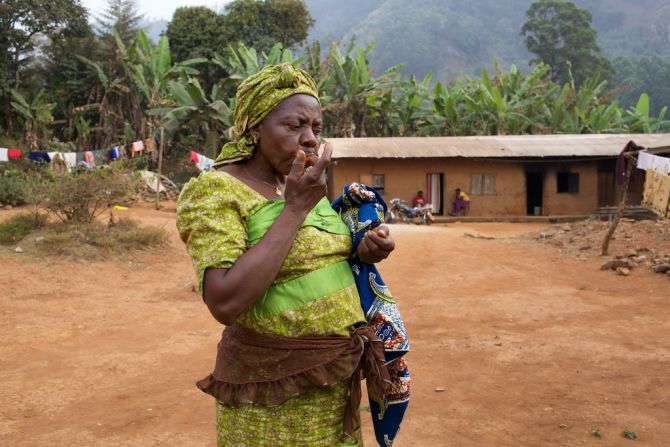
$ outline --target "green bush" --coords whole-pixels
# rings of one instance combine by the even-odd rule
[[[0,177],[0,203],[7,205],[17,206],[25,204],[27,202],[28,190],[28,183],[24,176],[20,172],[12,171],[5,171]]]
[[[23,214],[16,214],[5,221],[0,223],[0,244],[12,244],[20,241],[34,230],[42,226],[46,223],[46,216],[39,214],[21,213]]]
[[[38,194],[35,194],[36,205],[53,215],[63,222],[80,223],[90,223],[99,215],[116,204],[121,203],[136,193],[139,181],[136,177],[114,168],[107,168],[88,171],[76,170],[74,172],[56,176],[38,186]]]

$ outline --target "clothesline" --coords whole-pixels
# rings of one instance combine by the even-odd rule
[[[145,140],[139,140],[129,144],[113,146],[108,149],[99,149],[91,151],[71,152],[65,152],[55,151],[51,152],[43,151],[29,151],[27,158],[32,161],[39,163],[50,163],[62,161],[70,170],[77,166],[87,169],[92,169],[107,162],[116,160],[120,158],[133,158],[155,152],[157,148],[156,142],[152,137]],[[18,160],[24,158],[24,152],[18,148],[0,148],[0,162],[6,162],[12,160]]]

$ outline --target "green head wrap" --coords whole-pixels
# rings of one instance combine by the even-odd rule
[[[318,90],[315,82],[307,72],[288,63],[277,65],[270,65],[243,81],[237,89],[236,98],[236,107],[233,117],[233,126],[231,133],[233,141],[225,144],[213,165],[218,166],[249,158],[252,156],[255,146],[251,139],[250,130],[257,125],[283,100],[293,95],[302,93],[310,95],[318,99]]]

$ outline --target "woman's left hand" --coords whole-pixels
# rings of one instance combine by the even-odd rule
[[[367,232],[357,247],[357,254],[360,260],[366,263],[376,263],[386,259],[395,248],[395,243],[391,236],[388,227],[381,225]]]

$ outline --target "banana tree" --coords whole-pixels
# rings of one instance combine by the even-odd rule
[[[123,127],[126,106],[129,102],[128,96],[132,93],[128,86],[129,80],[124,76],[115,75],[111,80],[105,73],[101,64],[92,61],[82,56],[77,55],[78,59],[87,64],[94,70],[98,77],[98,85],[94,86],[91,96],[94,101],[73,109],[73,114],[76,120],[76,110],[88,110],[97,109],[98,115],[98,124],[91,129],[96,132],[95,145],[104,147],[109,145],[116,137],[119,132]]]
[[[302,58],[296,58],[290,49],[284,48],[281,43],[276,43],[270,50],[268,54],[262,52],[260,56],[255,49],[247,47],[244,43],[238,42],[236,46],[229,45],[226,54],[226,58],[216,53],[212,59],[212,63],[222,68],[229,76],[223,83],[236,87],[242,81],[248,77],[258,72],[267,65],[272,65],[286,63],[299,64]]]
[[[432,113],[429,115],[424,127],[429,134],[443,136],[457,136],[470,134],[469,117],[466,111],[466,103],[471,102],[466,99],[467,93],[461,83],[457,83],[450,87],[438,82],[433,89],[432,98]]]
[[[432,79],[432,73],[429,71],[419,83],[413,75],[407,80],[403,80],[398,83],[398,93],[395,95],[396,99],[396,106],[398,110],[398,136],[410,136],[420,134],[420,126],[426,122],[429,111],[430,87],[430,83]]]
[[[493,80],[490,79],[486,70],[482,70],[481,82],[473,98],[476,103],[480,121],[484,123],[487,128],[486,133],[502,135],[528,133],[534,120],[542,117],[533,116],[543,110],[544,96],[537,87],[550,68],[545,65],[539,65],[525,77],[513,64],[507,74],[501,74],[497,62],[493,62],[497,74]]]
[[[386,90],[394,86],[403,67],[402,64],[391,67],[378,77],[373,77],[370,72],[367,56],[373,47],[372,43],[364,49],[356,48],[352,39],[344,56],[337,45],[331,45],[328,59],[331,65],[331,72],[332,80],[323,82],[331,87],[333,91],[327,91],[326,95],[333,99],[323,107],[326,117],[326,125],[330,135],[344,137],[365,136],[365,128],[366,110],[369,96],[382,96]],[[355,47],[355,54],[352,53]]]
[[[667,106],[663,107],[657,117],[650,116],[650,110],[649,97],[646,93],[642,93],[639,98],[636,107],[625,111],[625,115],[622,119],[627,129],[630,133],[653,133],[667,131],[670,127],[670,121],[664,119],[667,112]]]
[[[220,147],[222,138],[226,130],[232,126],[232,112],[234,108],[234,99],[228,102],[221,85],[215,84],[212,88],[210,95],[206,95],[199,82],[196,78],[189,78],[185,81],[181,80],[168,82],[168,88],[171,102],[170,106],[151,109],[146,113],[160,118],[160,125],[164,127],[168,137],[172,137],[182,129],[203,133],[205,137],[205,152],[213,159]]]
[[[172,63],[168,39],[165,35],[161,37],[156,47],[152,46],[145,32],[141,29],[138,33],[138,38],[130,49],[126,51],[119,36],[115,33],[117,44],[123,53],[122,66],[140,94],[139,108],[143,110],[160,107],[162,102],[168,97],[168,81],[181,77],[197,75],[199,71],[192,66],[209,62],[206,58],[194,58],[176,64]],[[149,132],[139,132],[146,136],[152,134],[156,124],[156,118],[152,116],[148,121],[149,127]],[[141,128],[143,131],[145,120],[142,118]]]
[[[600,76],[596,75],[588,79],[584,80],[579,88],[575,88],[574,82],[567,82],[562,87],[549,108],[549,121],[554,132],[575,134],[588,133],[607,133],[624,131],[621,125],[621,118],[617,101],[610,101],[605,91],[608,81],[599,81]]]
[[[22,94],[12,88],[10,91],[12,97],[11,106],[24,120],[24,138],[29,150],[33,151],[38,149],[39,145],[39,140],[48,137],[48,126],[53,120],[52,111],[55,105],[45,102],[43,98],[44,90],[40,90],[29,103]]]

